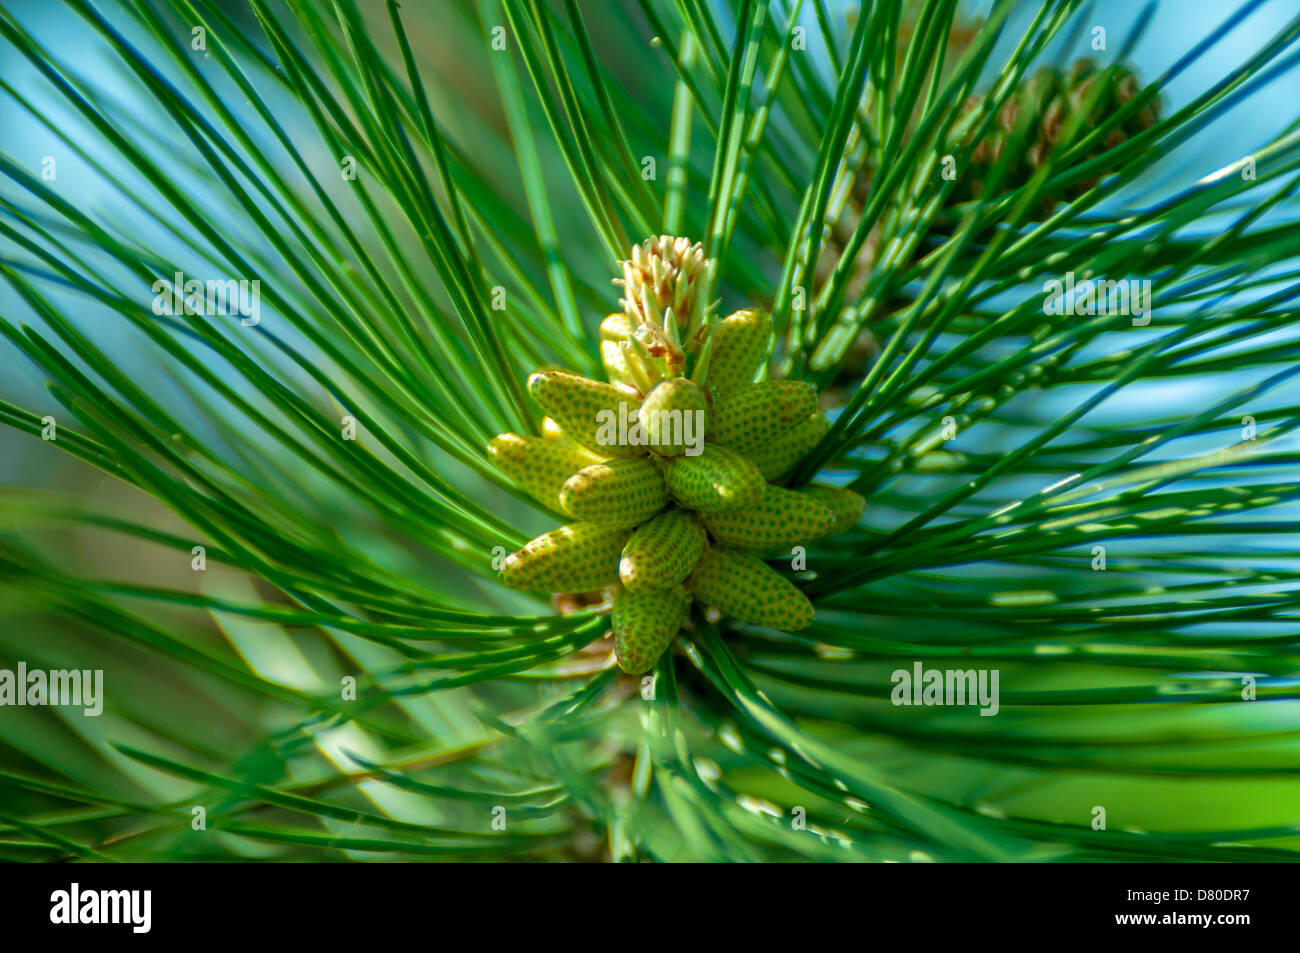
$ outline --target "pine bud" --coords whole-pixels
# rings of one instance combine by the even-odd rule
[[[784,437],[751,451],[748,456],[766,480],[779,483],[817,444],[830,428],[830,421],[824,414],[816,413],[797,424]]]
[[[560,489],[572,473],[597,461],[597,457],[564,439],[549,439],[505,433],[493,438],[488,445],[489,455],[497,469],[520,488],[551,509],[558,509]]]
[[[664,327],[665,316],[670,310],[675,321],[677,337],[692,351],[696,343],[691,339],[705,323],[706,304],[700,296],[711,262],[704,256],[702,244],[682,237],[657,236],[633,247],[630,258],[622,263],[624,276],[613,281],[624,289],[620,302],[633,328],[656,357],[665,356],[656,352],[656,348],[670,346]]]
[[[762,474],[746,457],[724,447],[706,444],[701,455],[667,458],[665,477],[671,495],[685,508],[705,512],[715,512],[751,504],[762,496],[764,485]]]
[[[807,597],[795,586],[756,557],[742,551],[714,545],[704,553],[686,585],[698,602],[715,607],[724,614],[749,623],[790,631],[806,628],[813,621],[814,609]]]
[[[866,501],[861,495],[850,489],[811,485],[804,488],[803,492],[814,498],[830,509],[834,517],[834,522],[827,535],[835,535],[856,525],[864,511]]]
[[[542,437],[549,441],[564,440],[568,440],[559,424],[552,418],[548,416],[542,418],[540,430]]]
[[[759,382],[735,390],[715,403],[708,434],[709,440],[744,453],[783,437],[793,426],[818,410],[818,398],[815,386],[807,382],[791,380],[772,380]]]
[[[630,591],[664,590],[681,583],[694,567],[706,545],[706,535],[698,520],[685,510],[670,509],[661,513],[635,530],[623,551],[619,564],[619,576],[624,586]]]
[[[528,379],[528,390],[543,411],[557,422],[565,435],[586,447],[605,455],[616,456],[636,455],[640,448],[615,444],[602,446],[597,436],[610,413],[617,422],[621,407],[638,402],[628,391],[607,383],[589,379],[568,371],[547,368],[536,372]]]
[[[702,515],[702,520],[710,535],[720,544],[757,551],[785,550],[796,544],[805,544],[830,532],[834,522],[834,515],[828,507],[813,497],[802,492],[767,485],[762,498],[750,506]]]
[[[712,343],[707,383],[715,394],[725,396],[734,390],[752,382],[764,362],[772,329],[770,316],[764,310],[752,308],[737,311],[712,327]]]
[[[553,530],[534,539],[506,558],[501,577],[504,584],[515,589],[579,592],[602,588],[617,581],[619,556],[631,533],[630,529],[600,526],[588,523],[575,523]]]
[[[615,598],[611,620],[614,637],[616,658],[621,669],[630,674],[642,674],[653,667],[680,629],[689,605],[689,597],[681,586],[665,591],[636,592],[624,590]]]
[[[620,313],[607,316],[600,326],[599,333],[601,360],[609,382],[630,387],[637,386],[629,362],[625,345],[632,335],[632,326],[627,316]]]
[[[708,402],[702,390],[684,378],[671,378],[661,382],[647,395],[638,412],[640,423],[652,450],[664,456],[681,456],[689,447],[702,447],[708,424]]]
[[[634,526],[648,519],[663,508],[668,501],[668,492],[660,468],[644,457],[615,459],[586,466],[567,478],[559,491],[558,500],[563,512],[583,521],[618,526]]]

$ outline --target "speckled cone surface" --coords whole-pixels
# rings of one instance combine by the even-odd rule
[[[785,478],[795,466],[821,439],[830,429],[831,424],[824,414],[815,413],[797,424],[783,437],[750,451],[748,458],[759,471],[762,477],[769,481],[778,482]]]
[[[710,440],[743,453],[748,453],[784,436],[796,424],[818,411],[817,390],[812,384],[800,381],[775,380],[760,382],[743,387],[715,402],[709,433]]]
[[[661,513],[635,530],[624,549],[619,562],[619,576],[623,585],[630,591],[664,590],[681,583],[691,572],[707,544],[707,536],[698,519],[688,511],[673,509]]]
[[[665,456],[680,456],[686,452],[690,443],[689,436],[702,441],[709,422],[708,403],[704,393],[690,381],[680,378],[662,380],[646,397],[639,408],[638,416],[651,450]]]
[[[866,500],[859,494],[849,489],[812,485],[804,488],[804,492],[832,510],[834,520],[827,535],[833,535],[855,526],[864,512]]]
[[[551,439],[506,433],[495,437],[488,445],[488,452],[498,470],[541,503],[553,509],[558,508],[560,489],[574,472],[595,462],[593,455],[567,440]]]
[[[781,549],[813,540],[827,534],[834,524],[834,513],[819,500],[800,491],[786,489],[768,484],[761,499],[748,506],[717,513],[703,514],[702,520],[709,534],[716,542],[728,546],[762,552]]]
[[[607,456],[634,455],[642,451],[636,447],[612,445],[602,445],[597,436],[601,428],[601,412],[611,412],[617,417],[622,406],[637,402],[629,391],[604,382],[595,381],[570,372],[558,369],[546,369],[534,373],[528,380],[529,393],[547,415],[554,419],[565,435],[586,447]]]
[[[746,457],[724,447],[706,445],[703,452],[696,456],[683,456],[670,459],[665,470],[666,483],[673,498],[686,508],[702,512],[716,512],[730,508],[748,505],[761,497],[764,486],[763,474]]]
[[[640,674],[651,669],[680,629],[689,604],[689,598],[684,589],[678,586],[665,591],[636,592],[624,589],[615,598],[611,621],[615,644],[615,651],[619,666],[630,674]]]
[[[578,519],[594,523],[621,526],[634,526],[648,519],[661,510],[668,500],[668,490],[658,466],[643,457],[613,459],[589,465],[568,477],[559,492],[559,503],[564,512]]]
[[[502,581],[510,587],[520,589],[543,589],[553,591],[583,591],[597,589],[616,582],[618,559],[632,531],[628,529],[585,523],[573,523],[541,535],[507,557],[502,573]]]
[[[608,379],[611,383],[631,386],[635,383],[623,344],[632,332],[632,324],[626,315],[620,313],[607,316],[600,326],[600,351],[602,363]]]
[[[804,629],[813,622],[814,609],[807,597],[795,586],[756,557],[742,550],[713,546],[704,553],[686,585],[698,602],[715,607],[725,614],[753,624],[791,631]]]
[[[746,309],[734,313],[717,324],[714,330],[708,377],[709,386],[721,397],[734,390],[752,382],[765,358],[771,331],[770,317],[760,309]]]

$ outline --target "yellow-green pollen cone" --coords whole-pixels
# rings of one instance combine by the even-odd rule
[[[638,421],[652,451],[663,456],[676,457],[691,452],[699,453],[704,441],[709,419],[709,403],[703,390],[685,378],[677,377],[662,380],[648,393],[638,409]]]
[[[750,307],[718,321],[701,295],[712,266],[697,243],[661,235],[637,246],[623,266],[623,313],[608,316],[601,325],[598,344],[608,381],[597,381],[555,366],[539,369],[528,380],[528,390],[545,415],[541,437],[501,434],[489,444],[489,454],[500,472],[529,496],[572,521],[533,540],[506,558],[500,581],[513,588],[561,593],[608,588],[616,659],[622,670],[635,675],[652,669],[683,625],[692,602],[748,623],[794,631],[812,624],[815,608],[799,588],[760,559],[853,527],[861,516],[866,501],[848,489],[812,486],[793,490],[779,485],[824,435],[830,424],[818,409],[816,389],[803,381],[759,380],[773,331],[768,313]]]

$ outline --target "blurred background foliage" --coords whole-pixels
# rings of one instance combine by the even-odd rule
[[[1300,21],[1286,3],[930,3],[847,6],[828,0],[437,0],[433,2],[10,2],[0,13],[0,588],[0,666],[102,668],[107,698],[100,718],[63,708],[0,708],[0,855],[6,859],[1291,860],[1300,846],[1295,530],[1298,129],[1293,89]],[[837,424],[804,472],[869,494],[859,528],[811,548],[801,583],[818,604],[818,624],[795,635],[697,619],[657,668],[653,696],[612,668],[604,614],[568,612],[496,584],[491,560],[553,522],[489,468],[483,444],[499,430],[537,427],[521,382],[541,362],[595,371],[594,327],[616,306],[616,258],[660,230],[702,239],[717,261],[722,314],[753,303],[773,309],[780,335],[768,369],[827,387]],[[1083,58],[1131,68],[1144,84],[1137,102],[1079,122],[1034,176],[993,181],[970,203],[938,171],[945,153],[964,161],[1033,70]],[[1153,281],[1153,321],[1043,314],[1043,280],[1085,272]],[[924,665],[1000,671],[1000,712],[892,706],[890,672]],[[261,319],[152,314],[152,283],[174,274],[261,280]],[[1161,119],[1121,142],[1106,138],[1150,100]],[[1074,196],[1043,219],[1045,195]]]

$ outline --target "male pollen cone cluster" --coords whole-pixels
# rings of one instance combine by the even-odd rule
[[[600,353],[608,381],[597,381],[552,366],[539,369],[528,379],[528,390],[546,416],[542,436],[498,435],[488,447],[497,469],[541,503],[573,520],[540,536],[507,557],[500,579],[514,589],[577,592],[613,588],[612,628],[618,665],[632,675],[651,669],[679,631],[693,601],[749,623],[795,632],[811,624],[815,610],[803,592],[762,560],[857,524],[865,500],[850,490],[820,486],[792,489],[780,485],[830,428],[813,385],[797,380],[754,380],[765,362],[771,330],[770,316],[758,309],[744,309],[718,321],[701,297],[710,263],[699,244],[663,235],[636,246],[623,266],[621,311],[600,325]]]
[[[1100,68],[1094,61],[1083,57],[1065,71],[1051,66],[1042,67],[1026,78],[1001,107],[990,130],[976,145],[970,156],[968,173],[960,178],[950,200],[961,201],[981,197],[987,178],[1003,159],[1006,147],[1015,144],[1020,154],[1004,156],[1009,161],[1002,189],[1009,190],[1025,184],[1054,151],[1061,151],[1086,136],[1107,117],[1118,112],[1141,92],[1136,74],[1123,63]],[[1104,137],[1078,163],[1092,160],[1153,126],[1159,120],[1159,99],[1151,98]],[[1109,172],[1096,174],[1074,185],[1066,194],[1050,194],[1042,200],[1042,214],[1050,215],[1060,201],[1083,195]],[[970,113],[982,106],[982,97],[971,96],[963,106],[963,112]],[[1064,138],[1072,127],[1073,138]]]
[[[1135,71],[1124,63],[1104,66],[1092,58],[1081,58],[1065,69],[1045,65],[1026,76],[1001,105],[983,135],[976,140],[972,129],[965,142],[972,147],[931,233],[944,236],[956,222],[951,210],[971,200],[997,198],[987,191],[996,182],[1001,196],[1028,184],[1054,153],[1064,153],[1144,92]],[[875,170],[864,147],[845,157],[859,164],[845,172],[851,179],[827,212],[830,229],[825,254],[818,261],[819,280],[825,281],[838,263],[870,198]],[[864,328],[848,346],[835,378],[825,393],[830,400],[841,400],[854,391],[875,358],[877,343],[871,331]],[[1078,159],[1076,165],[1092,161],[1158,123],[1162,105],[1154,92]],[[847,301],[857,301],[864,295],[882,242],[878,224],[857,255],[847,285]],[[1040,196],[1035,212],[1039,218],[1051,215],[1061,202],[1081,197],[1116,170],[1104,169],[1072,185]],[[947,61],[956,62],[978,33],[977,23],[952,29]],[[985,107],[987,96],[971,95],[960,108],[964,118]],[[838,352],[813,357],[813,367],[839,359]],[[907,303],[895,297],[887,300],[886,307],[899,309]],[[897,50],[900,64],[908,48],[903,42]],[[918,258],[932,246],[927,240],[916,254]]]

